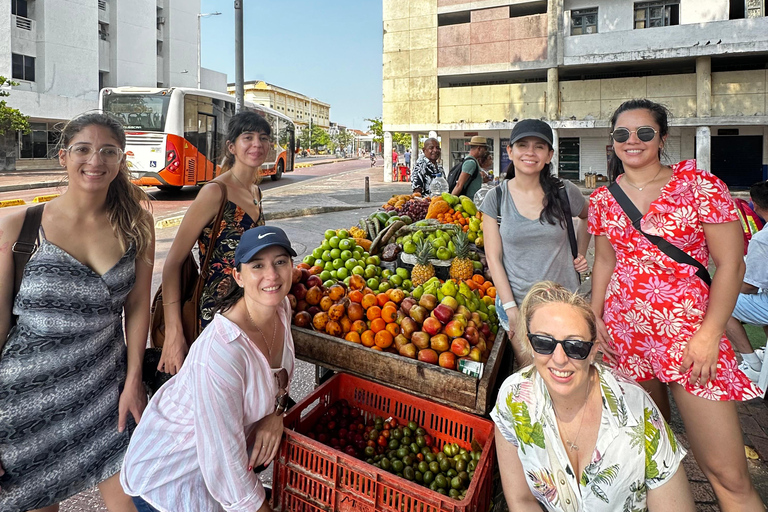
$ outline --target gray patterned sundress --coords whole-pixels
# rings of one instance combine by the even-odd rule
[[[135,281],[135,249],[133,244],[111,269],[100,275],[46,239],[40,229],[41,245],[25,267],[23,280],[12,309],[18,316],[18,323],[5,345],[0,362],[0,461],[7,474],[0,478],[0,511],[9,512],[32,510],[54,504],[93,486],[118,472],[135,425],[129,413],[126,431],[118,433],[118,399],[126,378],[127,359],[122,322],[123,304]]]

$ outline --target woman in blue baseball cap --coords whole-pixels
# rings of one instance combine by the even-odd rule
[[[195,510],[201,512],[225,510],[268,510],[264,488],[253,468],[270,463],[276,456],[283,430],[283,415],[287,407],[289,383],[294,370],[295,354],[290,328],[291,310],[287,295],[291,287],[294,251],[284,231],[274,226],[261,226],[245,231],[235,252],[232,287],[220,302],[218,312],[191,348],[186,363],[152,398],[132,438],[125,459],[121,480],[125,492],[132,496],[139,512],[159,510]]]
[[[515,337],[514,328],[517,322],[518,307],[534,283],[547,280],[556,282],[575,292],[579,286],[579,273],[588,269],[585,256],[589,240],[586,222],[579,222],[577,228],[578,256],[574,259],[570,248],[564,209],[558,195],[558,187],[565,186],[571,215],[587,220],[588,204],[578,188],[567,180],[561,181],[553,174],[551,162],[554,154],[552,128],[546,123],[536,119],[525,119],[514,125],[507,148],[510,164],[505,173],[507,178],[499,185],[501,193],[489,192],[482,203],[484,243],[488,265],[497,290],[496,309],[502,327],[507,331],[517,363],[524,367],[532,362],[530,355],[521,350],[521,341]]]

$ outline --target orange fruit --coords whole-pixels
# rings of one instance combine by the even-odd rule
[[[351,302],[356,303],[361,303],[363,298],[363,295],[361,291],[357,290],[353,290],[349,292],[348,296]]]
[[[373,350],[379,351],[383,351],[384,350],[380,347],[374,344],[374,345],[370,347]]]
[[[356,343],[361,343],[361,339],[360,335],[356,332],[354,331],[350,331],[345,335],[344,339],[351,342]]]
[[[367,347],[371,347],[375,345],[375,333],[371,330],[365,330],[360,337],[362,344]]]
[[[365,321],[361,320],[357,320],[352,323],[351,330],[358,333],[359,334],[361,334],[368,329],[368,327]]]
[[[486,290],[487,295],[495,299],[496,297],[497,291],[495,287],[493,285]]]
[[[369,320],[373,320],[381,317],[381,308],[377,306],[373,306],[369,308],[368,308],[366,312],[366,316]]]
[[[387,302],[382,306],[381,306],[382,308],[387,307],[391,307],[396,309],[399,307],[392,301],[390,300]]]
[[[382,349],[390,347],[394,341],[394,337],[391,333],[386,330],[382,330],[375,334],[375,345]]]
[[[489,280],[487,280],[482,284],[482,288],[486,291],[491,287],[493,286],[493,283]]]
[[[381,331],[384,330],[387,325],[387,323],[381,318],[376,318],[371,321],[371,330],[373,330],[375,334]]]
[[[384,321],[388,323],[392,323],[396,321],[397,317],[397,308],[393,306],[385,306],[381,311],[381,317]]]
[[[475,274],[472,278],[473,281],[478,284],[481,285],[485,282],[485,280],[483,276],[479,274]]]
[[[390,301],[389,297],[386,293],[382,292],[377,295],[376,296],[377,301],[379,306],[382,307],[388,302]]]
[[[387,323],[385,328],[387,332],[389,332],[394,337],[395,337],[400,334],[401,329],[399,325],[395,323]]]
[[[376,299],[376,296],[371,293],[369,294],[365,294],[362,299],[361,304],[365,310],[377,305],[378,303]]]

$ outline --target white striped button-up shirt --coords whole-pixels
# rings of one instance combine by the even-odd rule
[[[265,501],[265,491],[257,475],[247,469],[251,447],[246,446],[246,440],[258,420],[274,412],[277,383],[266,357],[236,324],[218,314],[193,345],[181,370],[155,394],[146,409],[129,445],[121,475],[121,483],[127,494],[140,497],[162,512],[257,511]],[[292,378],[295,362],[295,353],[290,328],[290,306],[287,298],[277,311],[285,329],[282,365]]]

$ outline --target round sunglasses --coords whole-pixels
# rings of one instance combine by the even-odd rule
[[[570,359],[583,360],[587,358],[595,342],[579,340],[559,340],[547,335],[528,333],[528,338],[534,351],[539,354],[544,355],[551,355],[554,351],[557,345],[561,344],[565,353]]]
[[[626,128],[616,128],[611,134],[611,136],[615,142],[623,143],[627,141],[632,133],[636,134],[638,139],[643,142],[651,142],[659,131],[649,126],[642,126],[633,131]]]

